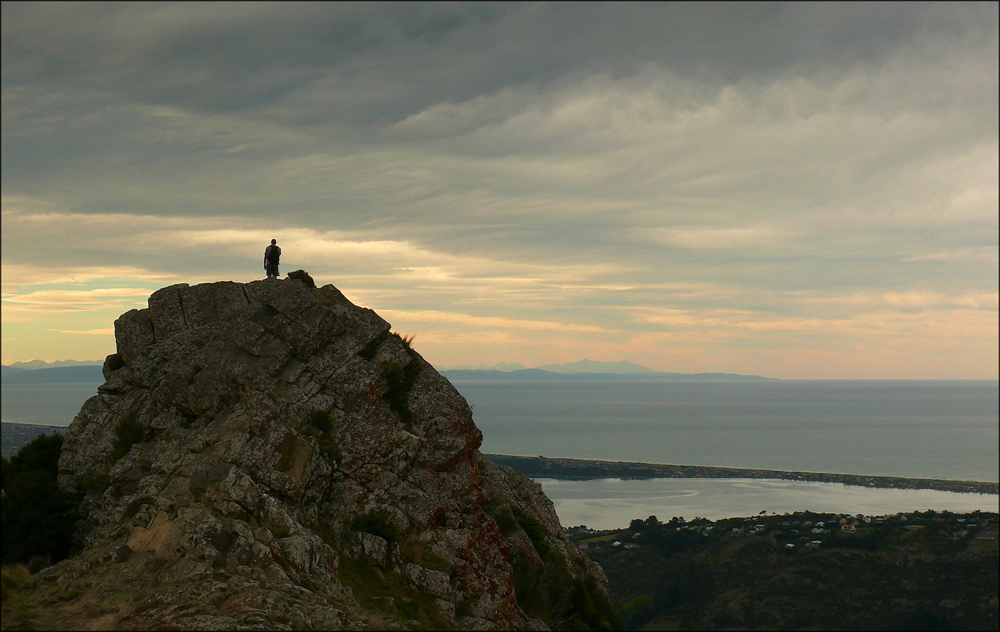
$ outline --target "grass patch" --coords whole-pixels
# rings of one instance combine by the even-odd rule
[[[525,513],[517,507],[511,507],[512,513],[518,524],[521,528],[528,536],[540,557],[544,560],[550,555],[550,548],[547,541],[544,528],[538,519]]]
[[[5,603],[27,582],[31,574],[28,568],[23,564],[15,564],[13,565],[4,565],[0,570],[0,602]]]
[[[400,553],[403,558],[424,568],[425,568],[450,574],[454,570],[448,562],[427,548],[417,543],[406,541],[398,542],[400,549]]]
[[[506,537],[520,527],[509,505],[503,504],[499,498],[492,498],[481,504],[482,509],[491,517],[493,518],[502,534]]]
[[[395,620],[402,625],[413,619],[419,622],[417,630],[454,630],[453,624],[440,610],[431,594],[419,591],[403,583],[402,578],[398,573],[390,571],[383,572],[376,569],[363,560],[355,559],[345,555],[341,557],[339,576],[342,582],[351,588],[356,599],[361,606]]]
[[[599,536],[592,538],[580,540],[580,542],[587,543],[593,543],[610,542],[621,536],[617,533],[613,533],[608,535]]]
[[[508,535],[518,528],[519,526],[518,522],[509,506],[504,506],[498,510],[495,516],[493,516],[499,529],[504,536]]]

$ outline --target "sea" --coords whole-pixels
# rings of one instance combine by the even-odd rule
[[[472,406],[474,420],[483,433],[483,453],[761,469],[998,482],[1000,431],[997,381],[891,381],[593,380],[455,380],[451,381]],[[632,518],[706,517],[711,519],[805,510],[877,515],[931,509],[957,511],[998,511],[998,496],[921,490],[872,489],[839,484],[731,479],[679,479],[572,481],[538,479],[566,527],[584,524],[593,528],[624,528]],[[96,384],[2,384],[2,421],[67,427],[86,399],[96,393]]]

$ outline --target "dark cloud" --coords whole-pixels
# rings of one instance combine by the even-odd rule
[[[393,122],[441,101],[457,102],[525,83],[545,85],[561,78],[601,72],[613,77],[632,74],[645,63],[717,84],[771,76],[796,69],[845,68],[857,63],[875,63],[902,46],[926,45],[942,38],[987,41],[996,34],[996,5],[744,3],[617,3],[495,4],[440,3],[362,4],[330,3],[176,4],[4,3],[3,50],[4,82],[15,84],[38,80],[97,88],[146,102],[177,105],[210,112],[256,109],[286,97],[316,81],[330,80],[330,117],[347,117],[365,123]],[[354,95],[350,100],[337,99],[340,82]]]
[[[81,278],[98,285],[103,275],[152,283],[201,275],[238,277],[272,234],[309,259],[314,276],[328,274],[401,310],[449,311],[450,317],[529,319],[547,332],[553,314],[593,329],[614,330],[628,311],[630,330],[656,332],[687,309],[686,321],[769,327],[741,321],[761,313],[800,317],[832,304],[839,310],[968,305],[979,312],[957,327],[968,333],[995,321],[997,280],[998,4],[906,3],[2,3],[4,276],[30,287]],[[792,323],[801,337],[816,333],[816,323]],[[99,270],[101,257],[114,260],[114,274]],[[881,320],[864,325],[877,340]],[[56,329],[93,329],[65,323]]]

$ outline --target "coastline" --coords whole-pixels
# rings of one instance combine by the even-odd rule
[[[586,480],[610,478],[632,479],[687,478],[764,479],[833,483],[872,488],[905,489],[923,489],[952,492],[998,495],[998,482],[967,481],[826,473],[703,466],[693,466],[559,458],[483,454],[482,456],[495,463],[507,466],[531,478],[547,478],[563,480]]]

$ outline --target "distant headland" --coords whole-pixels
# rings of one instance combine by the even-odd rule
[[[531,478],[548,478],[568,480],[584,480],[606,478],[641,479],[662,478],[722,478],[788,480],[837,483],[874,488],[925,489],[963,493],[999,494],[997,482],[943,480],[882,476],[876,476],[701,466],[653,464],[648,463],[502,455],[484,453],[483,457],[495,463],[510,467]],[[64,434],[67,428],[60,426],[48,426],[3,422],[3,456],[9,458],[38,435],[53,433]]]
[[[998,494],[998,482],[965,481],[807,472],[700,466],[674,465],[610,461],[483,454],[489,460],[516,470],[529,477],[577,480],[608,478],[639,479],[666,478],[714,478],[787,480],[834,483],[864,487],[906,489],[924,489],[964,493]]]

